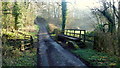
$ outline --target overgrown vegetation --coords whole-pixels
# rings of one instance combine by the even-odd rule
[[[37,31],[38,27],[35,31],[32,32],[18,31],[13,32],[15,33],[11,32],[4,33],[4,32],[2,33],[9,36],[10,37],[5,40],[5,39],[2,40],[3,44],[2,43],[3,49],[2,47],[3,59],[2,57],[3,61],[3,66],[36,66],[37,56],[36,51],[37,53],[36,49],[37,51],[36,45],[37,47],[36,42],[37,44],[37,38],[36,33],[37,35],[38,29]],[[22,44],[20,40],[12,41],[7,40],[10,39],[14,39],[12,40],[17,39],[24,39],[24,36],[25,35],[28,35],[29,35],[33,37],[33,44],[27,44],[29,45],[29,49],[25,50],[26,51],[21,51],[21,45],[26,45],[25,44],[25,41],[24,44],[23,43]],[[23,35],[18,33],[19,32],[25,34]],[[2,38],[4,38],[3,36]],[[29,62],[30,61],[32,62]]]
[[[36,49],[37,43],[37,34],[39,30],[39,26],[35,25],[34,21],[36,16],[34,12],[35,8],[29,5],[31,4],[27,2],[28,3],[18,2],[2,2],[2,35],[1,33],[2,41],[2,56],[3,66],[36,66],[37,64],[37,47]]]
[[[36,48],[33,48],[29,50],[22,52],[21,53],[20,49],[13,46],[7,45],[3,45],[3,50],[2,48],[3,54],[2,58],[3,56],[2,61],[3,61],[2,65],[5,66],[36,66],[37,64],[36,65],[37,61]]]
[[[94,48],[95,50],[99,51],[103,52],[101,51],[115,55],[120,56],[119,37],[120,34],[119,31],[120,33],[119,28],[120,26],[116,24],[119,24],[120,17],[119,13],[120,15],[119,10],[120,12],[119,7],[120,9],[120,1],[110,0],[112,1],[103,0],[105,1],[99,1],[103,4],[101,4],[101,8],[96,8],[92,9],[94,10],[93,12],[95,16],[96,14],[96,18],[98,18],[98,25],[96,25],[96,28],[94,32],[96,33],[94,33],[95,35],[95,39],[94,37],[95,42],[94,45],[95,43]]]

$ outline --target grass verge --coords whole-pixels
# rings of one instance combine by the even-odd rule
[[[2,57],[3,57],[2,60],[3,61],[2,66],[36,66],[37,64],[37,59],[36,48],[33,48],[33,49],[22,52],[17,48],[15,50],[12,46],[4,45],[3,48],[4,50],[5,48],[4,52],[2,53],[4,53]],[[5,49],[6,47],[8,49]]]
[[[120,68],[120,57],[115,56],[107,54],[108,53],[98,52],[94,50],[90,49],[86,48],[88,49],[81,49],[75,50],[71,50],[71,52],[85,60],[89,63],[90,63],[91,66],[117,66],[115,67]]]

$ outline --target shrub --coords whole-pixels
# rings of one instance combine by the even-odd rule
[[[56,25],[52,24],[48,24],[48,28],[47,26],[49,32],[51,33],[55,33],[54,32],[55,29],[59,29]]]
[[[103,51],[111,54],[115,54],[116,56],[118,47],[117,44],[117,35],[116,34],[106,33],[102,32],[98,32],[96,33],[95,42],[94,49],[96,49],[98,51]]]

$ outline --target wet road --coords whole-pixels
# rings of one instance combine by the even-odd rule
[[[82,66],[86,67],[86,65],[76,57],[68,51],[61,47],[60,44],[59,44],[52,40],[47,32],[46,26],[44,21],[44,24],[43,22],[39,22],[41,21],[39,20],[34,21],[37,22],[37,23],[40,27],[39,35],[39,39],[38,54],[38,67],[41,66]]]

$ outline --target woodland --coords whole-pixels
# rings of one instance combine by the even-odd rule
[[[91,0],[87,2],[89,0],[86,0],[82,3],[82,0],[77,1],[77,0],[74,2],[63,0],[60,2],[45,2],[33,1],[29,2],[23,1],[25,2],[19,2],[19,0],[15,0],[15,2],[8,2],[0,1],[0,20],[1,28],[0,32],[1,32],[0,36],[1,42],[0,50],[2,55],[2,67],[9,66],[31,66],[36,67],[38,64],[38,49],[40,45],[40,36],[39,32],[43,30],[39,30],[42,26],[43,25],[38,25],[38,23],[36,23],[36,19],[38,21],[46,24],[46,27],[50,37],[54,40],[60,44],[65,44],[65,46],[60,45],[68,51],[81,59],[89,67],[92,66],[104,66],[111,67],[120,68],[120,1],[118,0]],[[77,34],[80,34],[82,41],[85,46],[81,48],[79,48],[76,42],[72,41],[70,41],[63,43],[60,42],[58,36],[62,34],[66,34],[73,37],[78,37]],[[86,33],[76,32],[76,35],[72,33],[71,29],[75,31],[76,30],[84,30],[85,32]],[[93,3],[91,4],[95,6],[89,6],[90,1],[93,1]],[[64,30],[69,29],[68,32]],[[80,6],[77,5],[81,4]],[[83,7],[86,6],[87,4],[87,7]],[[70,47],[73,46],[72,48]]]

